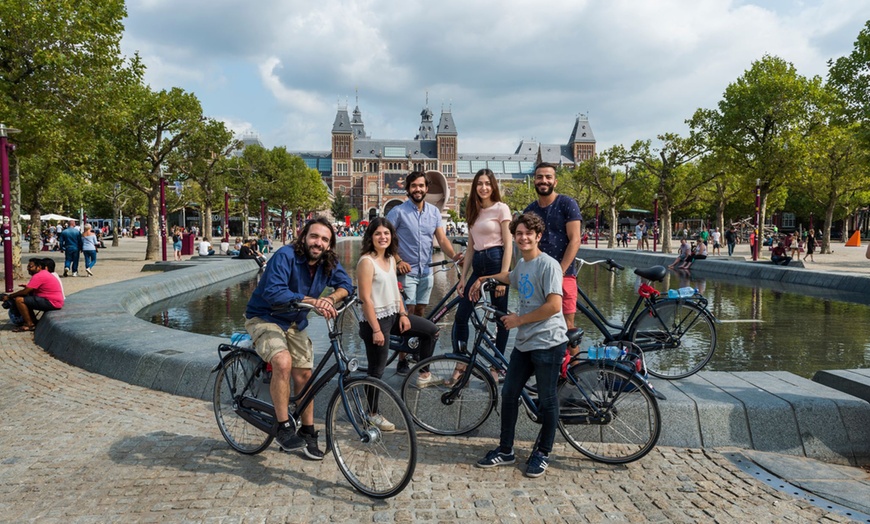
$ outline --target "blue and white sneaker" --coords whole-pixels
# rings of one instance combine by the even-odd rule
[[[515,461],[515,455],[512,449],[509,453],[502,453],[499,447],[487,453],[485,457],[477,462],[475,466],[482,468],[489,468],[493,467],[513,464]]]
[[[545,472],[549,464],[549,457],[536,449],[529,458],[528,465],[525,474],[526,477],[535,478],[542,476]]]

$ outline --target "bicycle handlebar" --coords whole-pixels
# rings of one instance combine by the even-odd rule
[[[585,260],[580,257],[575,258],[575,262],[580,264],[580,268],[584,265],[594,265],[603,263],[607,265],[607,271],[619,270],[623,270],[625,266],[622,266],[611,259],[603,259],[591,262]]]
[[[295,311],[308,310],[319,314],[316,307],[310,304],[307,304],[301,301],[295,301],[273,309],[273,311]],[[353,304],[358,301],[358,296],[355,291],[339,302],[340,305],[334,305],[337,315],[339,315],[349,308]]]

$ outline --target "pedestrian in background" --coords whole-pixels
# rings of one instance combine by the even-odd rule
[[[97,248],[99,241],[98,236],[94,233],[90,224],[84,226],[84,232],[82,235],[82,251],[84,255],[85,266],[85,270],[89,276],[93,276],[92,268],[94,267],[97,259]]]

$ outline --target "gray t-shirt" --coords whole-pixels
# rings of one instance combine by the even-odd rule
[[[560,263],[545,253],[541,253],[537,258],[527,262],[521,256],[515,268],[510,274],[511,287],[518,290],[519,300],[518,314],[522,315],[534,311],[545,303],[548,295],[553,294],[562,295],[562,271]],[[528,351],[550,349],[567,341],[567,326],[561,310],[548,319],[520,326],[516,336],[515,348],[520,351]]]

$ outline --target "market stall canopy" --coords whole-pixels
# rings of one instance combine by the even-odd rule
[[[75,218],[69,217],[57,214],[50,213],[41,215],[41,220],[46,221],[61,221],[76,220]],[[30,220],[30,214],[21,214],[20,217],[23,220]]]

